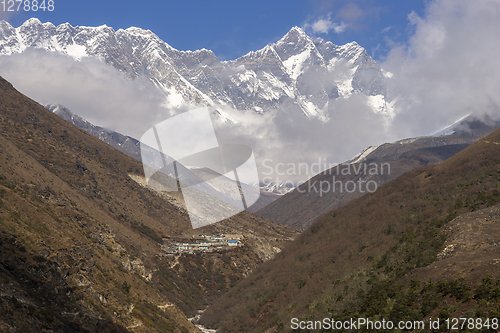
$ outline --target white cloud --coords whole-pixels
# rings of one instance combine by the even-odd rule
[[[386,33],[390,31],[392,29],[394,29],[394,26],[389,26],[381,30],[382,33]]]
[[[343,33],[346,29],[349,26],[343,22],[333,22],[330,14],[326,17],[322,17],[313,22],[306,22],[303,27],[307,30],[315,34],[321,33],[322,34],[327,34],[332,31],[338,34]]]
[[[394,74],[392,85],[394,95],[400,96],[400,101],[397,106],[397,114],[392,130],[399,135],[413,136],[427,134],[455,121],[465,114],[474,113],[478,115],[487,114],[498,118],[500,111],[500,68],[498,64],[500,25],[499,15],[500,3],[494,0],[478,0],[473,2],[465,0],[438,0],[428,4],[425,16],[420,17],[414,13],[409,14],[409,21],[415,32],[410,38],[407,45],[394,47],[383,66]]]
[[[43,104],[54,103],[60,103],[79,115],[93,123],[137,138],[152,125],[168,117],[169,113],[165,106],[165,96],[156,89],[147,79],[139,78],[133,81],[128,80],[118,71],[95,58],[85,57],[79,62],[68,56],[39,49],[29,49],[23,53],[6,56],[0,56],[0,75],[10,82],[19,90],[31,98]]]

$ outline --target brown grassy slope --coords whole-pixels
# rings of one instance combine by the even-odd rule
[[[155,306],[169,302],[167,295],[160,295],[156,287],[148,284],[144,277],[156,266],[152,261],[159,250],[159,245],[149,237],[132,227],[132,222],[143,223],[160,235],[168,232],[179,233],[189,227],[189,220],[176,208],[143,189],[128,177],[127,172],[139,172],[140,164],[66,122],[16,91],[10,84],[2,79],[0,83],[0,190],[2,194],[0,221],[8,232],[15,235],[28,252],[28,256],[38,256],[41,263],[26,267],[38,278],[37,284],[47,289],[52,288],[45,283],[45,262],[54,267],[48,280],[64,279],[73,293],[70,299],[76,306],[60,311],[46,294],[33,292],[24,282],[22,276],[7,274],[0,287],[4,294],[10,292],[14,298],[24,297],[27,301],[19,311],[9,312],[9,302],[2,302],[3,323],[15,331],[29,319],[33,312],[43,319],[48,310],[50,315],[46,321],[37,323],[47,329],[56,329],[59,322],[80,322],[85,320],[85,311],[97,318],[105,318],[110,324],[114,321],[124,326],[147,326],[146,313],[155,313],[140,306],[142,300],[154,305],[158,322],[143,329],[148,332],[156,332],[159,327],[167,331],[180,331],[180,327],[193,327],[174,306],[163,312]],[[137,269],[128,270],[125,263],[139,257]],[[13,271],[20,271],[25,268],[13,266]],[[65,313],[81,313],[73,318]],[[138,310],[131,312],[132,303]]]
[[[205,305],[263,260],[262,247],[280,247],[295,233],[248,213],[243,213],[217,225],[197,230],[192,230],[187,214],[182,209],[132,180],[129,174],[142,175],[141,164],[70,124],[18,92],[6,80],[0,79],[0,222],[8,234],[14,235],[27,251],[28,256],[41,256],[40,261],[48,261],[76,296],[70,299],[93,314],[137,331],[153,332],[178,331],[183,327],[195,330],[178,308],[189,313]],[[205,232],[214,232],[218,229],[231,233],[252,232],[253,237],[247,248],[231,251],[202,260],[174,265],[162,255],[160,244],[162,236],[188,236]],[[1,322],[15,331],[27,317],[17,316],[12,311],[12,302],[0,303]],[[0,283],[0,298],[15,284],[20,297],[26,287],[16,275],[5,273],[6,279]],[[33,304],[35,313],[43,312],[43,297],[38,294],[23,296],[31,302],[23,305],[24,315],[29,315],[30,311],[26,304]],[[43,274],[44,264],[28,268],[37,274]],[[55,319],[43,324],[47,330],[63,320]],[[57,318],[65,315],[56,307],[52,311]],[[83,313],[68,308],[67,313]],[[237,266],[231,263],[242,257]],[[172,303],[176,306],[159,307]]]
[[[81,332],[128,332],[123,326],[115,324],[108,318],[102,318],[94,312],[76,302],[82,298],[57,271],[58,264],[30,251],[21,243],[17,237],[4,230],[6,228],[0,225],[0,246],[2,254],[0,258],[0,282],[2,286],[0,301],[0,332],[41,332],[48,328],[58,332],[62,331]],[[81,314],[75,316],[76,311]]]
[[[440,137],[426,137],[416,138],[414,142],[407,143],[403,140],[394,143],[384,144],[371,153],[361,163],[347,164],[342,164],[318,174],[302,185],[298,189],[287,194],[258,211],[257,214],[269,220],[301,230],[305,229],[321,216],[334,209],[342,206],[353,200],[362,196],[367,192],[366,185],[369,181],[371,185],[369,189],[373,190],[373,181],[379,186],[399,176],[408,171],[430,165],[435,165],[452,156],[480,138],[468,133],[457,133],[452,135]],[[338,185],[333,186],[333,181],[351,184],[347,189]],[[362,186],[352,187],[352,181],[357,184],[361,181]],[[325,191],[321,192],[318,187],[321,183]],[[311,188],[318,188],[318,190],[308,190]]]
[[[458,214],[496,204],[500,197],[500,129],[437,166],[413,170],[382,186],[375,193],[366,195],[324,215],[274,259],[264,264],[206,311],[202,317],[202,323],[220,328],[222,332],[234,332],[241,329],[247,332],[259,332],[271,328],[281,331],[290,331],[290,318],[315,319],[333,316],[346,318],[358,315],[385,315],[375,311],[393,311],[387,301],[399,295],[385,291],[399,282],[403,283],[402,277],[421,267],[425,267],[436,260],[436,255],[443,250],[445,238],[439,230]],[[500,277],[498,270],[490,270],[491,266],[482,266],[479,276],[489,272],[496,278]],[[418,309],[412,314],[421,318],[428,315],[427,309]],[[468,283],[477,284],[477,280],[470,279]],[[469,278],[468,273],[464,271],[464,277]]]

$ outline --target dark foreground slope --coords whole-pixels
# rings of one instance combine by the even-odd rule
[[[234,332],[291,331],[291,317],[303,320],[321,320],[332,317],[338,320],[361,317],[391,320],[427,320],[431,317],[498,317],[500,313],[500,272],[497,267],[500,256],[500,216],[497,204],[500,198],[500,129],[492,133],[439,165],[413,170],[382,186],[374,194],[368,194],[322,216],[274,259],[262,265],[203,314],[202,323],[218,328],[222,332]]]
[[[139,184],[135,179],[143,177],[141,164],[65,121],[18,92],[7,81],[0,79],[0,332],[80,332],[171,332],[199,331],[186,319],[186,315],[206,306],[261,262],[280,250],[294,233],[246,212],[213,226],[193,230],[186,213],[181,206]],[[165,240],[186,239],[201,233],[221,233],[241,234],[245,246],[198,256],[184,255],[167,256],[163,248]]]

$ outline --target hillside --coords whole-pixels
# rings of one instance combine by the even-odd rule
[[[0,217],[0,328],[1,332],[36,331],[126,332],[195,332],[199,331],[185,318],[213,301],[259,264],[276,255],[297,233],[246,212],[212,226],[193,230],[186,213],[174,198],[157,193],[143,186],[136,179],[143,177],[141,164],[67,122],[15,90],[10,83],[0,78]],[[167,246],[173,242],[191,241],[201,233],[239,235],[242,246],[205,253],[168,253]]]
[[[257,214],[269,220],[301,230],[306,229],[319,217],[334,209],[342,206],[385,183],[398,177],[408,171],[430,165],[435,165],[447,159],[491,132],[498,127],[500,123],[492,121],[490,125],[476,120],[468,120],[461,123],[462,128],[449,135],[420,137],[400,140],[393,143],[386,143],[377,147],[370,147],[351,160],[323,172],[313,177],[297,189],[283,196],[259,210]],[[343,184],[370,184],[371,188],[367,190],[366,186],[347,186],[332,185],[339,180]],[[319,190],[319,184],[322,184],[324,191]]]
[[[497,268],[500,218],[497,205],[500,199],[500,129],[496,131],[438,165],[413,170],[379,187],[377,191],[366,195],[322,216],[275,258],[263,264],[204,313],[200,321],[206,325],[218,328],[220,332],[234,332],[242,328],[248,332],[291,332],[291,318],[306,320],[365,318],[393,320],[422,320],[428,324],[429,318],[467,317],[496,318],[500,313],[500,300],[499,296],[500,274]]]

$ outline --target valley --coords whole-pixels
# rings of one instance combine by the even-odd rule
[[[30,326],[38,330],[77,327],[83,332],[101,332],[119,330],[162,331],[197,331],[185,316],[202,309],[260,264],[280,251],[298,233],[244,211],[222,223],[197,230],[192,229],[185,211],[154,191],[143,187],[130,178],[129,174],[140,175],[142,167],[139,163],[72,125],[18,92],[8,82],[1,80],[1,97],[1,206],[2,250],[12,254],[3,256],[2,277],[2,331],[11,332]],[[201,233],[219,235],[238,235],[245,240],[243,246],[201,256],[185,253],[173,264],[162,247],[164,238],[187,239]],[[57,295],[62,292],[69,295],[66,304],[45,301],[46,294]],[[84,313],[94,320],[90,321],[78,315]]]
[[[385,3],[354,1],[227,4],[214,11],[218,4],[191,5],[187,14],[169,3],[152,1],[157,7],[135,5],[133,13],[110,11],[108,2],[99,2],[100,15],[71,3],[51,2],[53,11],[38,10],[39,18],[31,17],[34,0],[15,13],[0,7],[0,332],[165,333],[275,333],[304,332],[346,332],[499,332],[500,308],[500,115],[498,50],[499,6],[495,1],[430,0],[419,6],[416,2]],[[214,50],[231,49],[234,59],[202,47],[205,43]],[[238,40],[251,36],[255,38],[242,47]],[[161,23],[151,19],[162,13]]]

